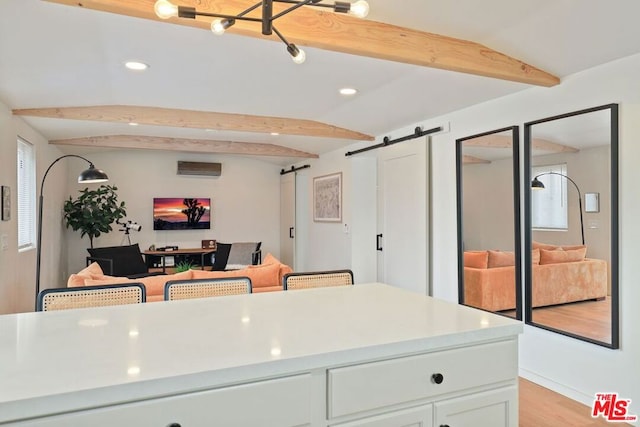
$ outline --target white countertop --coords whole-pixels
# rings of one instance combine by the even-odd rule
[[[35,415],[145,398],[202,388],[242,382],[312,369],[404,354],[436,350],[473,343],[512,337],[522,332],[522,323],[504,317],[416,294],[381,284],[351,286],[133,305],[0,316],[0,422]]]

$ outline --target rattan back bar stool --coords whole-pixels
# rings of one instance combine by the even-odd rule
[[[37,303],[37,311],[47,311],[108,306],[117,305],[142,303],[146,301],[146,289],[142,283],[132,283],[92,286],[86,286],[74,288],[67,288],[45,289],[38,294]]]
[[[353,272],[350,270],[333,270],[329,271],[307,272],[292,273],[286,274],[283,278],[283,286],[284,290],[295,290],[322,287],[326,287],[352,285],[354,284]]]
[[[221,296],[245,294],[252,293],[252,286],[251,279],[247,277],[234,277],[232,278],[220,278],[202,279],[180,280],[169,281],[165,284],[164,297],[165,301],[169,301],[185,299],[213,297]]]

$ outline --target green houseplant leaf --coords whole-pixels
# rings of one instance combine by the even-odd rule
[[[126,217],[125,201],[118,203],[117,196],[117,186],[102,185],[96,189],[92,190],[87,189],[79,190],[80,194],[75,200],[70,196],[64,203],[64,218],[67,228],[71,227],[75,231],[81,230],[81,238],[88,234],[91,246],[93,249],[93,239],[104,233],[112,231],[111,224]]]

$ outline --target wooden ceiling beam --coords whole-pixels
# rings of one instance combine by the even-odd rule
[[[492,134],[464,141],[464,146],[467,147],[492,148],[498,149],[503,148],[512,148],[512,137],[510,136]],[[539,138],[534,138],[532,141],[532,150],[539,151],[548,151],[554,153],[573,153],[580,151],[576,148],[547,140]]]
[[[55,145],[82,146],[84,147],[105,148],[158,150],[203,153],[285,157],[308,158],[318,158],[318,155],[272,144],[194,139],[133,135],[112,135],[108,136],[98,136],[69,139],[53,140],[48,143]]]
[[[289,41],[299,45],[398,62],[548,87],[559,84],[559,78],[521,61],[474,42],[358,18],[308,7],[302,7],[278,19],[277,26]],[[55,3],[164,22],[153,11],[155,0],[46,0]],[[222,2],[195,0],[174,0],[175,4],[196,7],[198,11],[234,15],[252,6],[256,0],[226,0]],[[259,23],[238,21],[227,32],[263,39]],[[171,18],[165,22],[210,30],[210,20],[200,19]]]
[[[128,123],[134,122],[140,124],[187,128],[210,129],[244,132],[273,133],[354,140],[373,141],[375,137],[358,132],[310,120],[287,118],[186,110],[152,107],[117,105],[104,105],[106,106],[63,107],[20,109],[13,110],[13,115],[76,120]]]
[[[489,164],[492,162],[491,161],[473,156],[467,155],[463,155],[463,164]]]

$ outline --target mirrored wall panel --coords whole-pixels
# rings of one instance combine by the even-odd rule
[[[514,126],[456,140],[457,176],[458,265],[459,275],[459,303],[521,319],[520,225],[519,180],[519,129]]]
[[[618,105],[612,104],[544,119],[525,124],[525,181],[527,185],[525,200],[525,319],[529,324],[612,348],[618,347]]]

